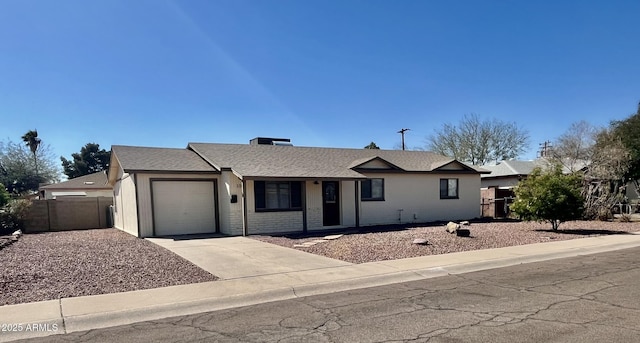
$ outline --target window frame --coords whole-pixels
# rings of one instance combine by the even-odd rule
[[[360,182],[360,200],[363,201],[385,201],[385,182],[384,178],[368,178],[370,179],[362,180]],[[381,182],[381,196],[379,197],[373,197],[373,180],[380,180]],[[365,182],[370,184],[369,188],[371,195],[370,197],[365,197],[363,193],[364,193],[365,189],[364,184]]]
[[[457,178],[440,178],[439,182],[440,194],[440,199],[459,199],[459,192],[460,194],[459,185],[459,179]],[[455,195],[449,195],[450,191],[449,182],[455,180]],[[447,185],[446,186],[443,190],[443,185]]]
[[[270,181],[254,180],[254,206],[255,212],[277,212],[298,211],[302,211],[302,200],[303,194],[301,181]],[[267,187],[275,189],[275,198],[278,203],[276,207],[269,207],[269,197],[267,194]],[[280,201],[286,196],[288,203],[285,207],[281,207]],[[287,194],[283,194],[283,189],[286,188]],[[262,205],[265,207],[260,207]]]

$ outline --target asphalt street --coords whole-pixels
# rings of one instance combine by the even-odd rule
[[[23,342],[431,342],[636,342],[640,339],[640,247],[611,252],[528,264],[391,285],[262,304],[258,305],[108,328],[27,340]]]

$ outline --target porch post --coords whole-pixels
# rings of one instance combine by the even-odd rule
[[[247,189],[246,184],[246,179],[242,178],[242,207],[243,219],[242,226],[243,224],[242,231],[242,235],[247,237],[248,233],[248,225],[247,210],[246,189]]]
[[[302,206],[303,226],[303,233],[307,233],[308,226],[307,225],[307,212],[306,199],[307,195],[306,188],[306,182],[308,181],[304,180],[306,181],[301,181],[301,190],[302,194],[301,198]]]
[[[360,228],[359,200],[359,181],[355,179],[354,183],[355,197],[354,195],[355,203],[355,224],[356,228]]]

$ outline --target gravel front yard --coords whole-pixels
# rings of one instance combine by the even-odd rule
[[[445,226],[439,225],[408,228],[401,230],[363,233],[346,233],[343,237],[304,248],[296,247],[295,249],[353,263],[360,263],[466,251],[572,239],[603,235],[620,234],[640,231],[640,223],[574,221],[561,224],[557,232],[550,231],[550,224],[530,222],[505,222],[473,223],[465,228],[471,229],[471,237],[464,238],[445,232]],[[327,233],[317,233],[306,237],[298,236],[249,236],[253,238],[266,242],[292,248],[296,245],[323,237]],[[428,240],[428,245],[424,246],[412,244],[415,238],[423,238]],[[376,231],[386,229],[380,226]]]
[[[0,306],[4,305],[72,297],[121,292],[217,280],[217,278],[186,260],[148,241],[134,237],[116,229],[98,229],[93,230],[39,233],[23,235],[17,242],[0,250],[0,261],[2,268],[0,279]]]

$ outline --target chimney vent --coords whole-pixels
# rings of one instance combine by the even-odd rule
[[[250,140],[250,145],[270,145],[289,146],[293,146],[290,139],[286,138],[277,138],[261,137],[257,137],[255,138]]]

